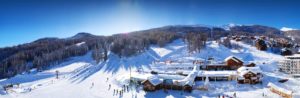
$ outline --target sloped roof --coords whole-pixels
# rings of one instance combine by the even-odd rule
[[[148,81],[155,86],[160,84],[164,81],[161,79],[160,79],[156,76],[152,76],[148,77],[149,78],[145,81],[149,80]]]
[[[260,68],[258,67],[247,67],[244,66],[240,67],[238,70],[237,68],[237,72],[240,73],[238,74],[242,76],[248,73],[249,72],[253,72],[251,73],[257,74],[262,72]]]
[[[292,93],[292,91],[286,89],[278,86],[270,82],[269,81],[268,86],[273,88],[279,91],[284,93],[289,94],[291,95]]]
[[[231,59],[235,61],[235,62],[239,62],[242,63],[244,62],[239,59],[233,56],[230,56],[226,58],[225,61],[225,62]]]
[[[226,76],[235,75],[238,73],[235,71],[199,71],[198,76]]]
[[[174,80],[174,83],[182,86],[186,85],[193,86],[194,80],[198,74],[198,69],[197,71],[198,67],[199,66],[194,66],[193,72],[192,70],[188,75],[188,76],[181,80]]]

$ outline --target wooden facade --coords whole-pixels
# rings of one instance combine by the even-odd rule
[[[242,61],[235,57],[231,56],[225,59],[225,63],[223,64],[211,64],[205,65],[200,67],[201,70],[216,70],[214,71],[221,70],[236,70],[242,66],[243,66],[243,61]]]
[[[228,75],[230,76],[210,76],[208,77],[209,81],[229,81],[236,80],[237,77],[232,75]],[[195,79],[195,81],[205,81],[206,80],[206,76],[197,76]]]
[[[218,65],[211,65],[201,66],[200,69],[203,70],[215,70],[213,71],[222,70],[229,70],[230,68],[229,67],[225,65],[220,64]]]
[[[173,83],[173,80],[169,79],[167,79],[163,81],[164,82],[157,85],[152,84],[149,80],[146,80],[142,82],[143,88],[146,91],[152,92],[158,90],[162,89],[167,90],[182,90],[188,92],[192,92],[193,88],[192,86],[185,84],[187,85],[180,85],[177,83]]]
[[[255,67],[257,65],[255,63],[251,63],[244,66],[248,67]]]
[[[143,89],[146,91],[151,91],[160,90],[162,88],[162,84],[155,85],[150,82],[149,80],[146,80],[142,82],[143,86]]]
[[[243,61],[242,61],[235,57],[232,57],[230,58],[225,61],[226,65],[230,67],[231,69],[235,70],[242,66],[243,66]]]
[[[238,79],[238,83],[245,84],[256,84],[261,82],[260,79],[260,73],[258,73],[256,74],[250,71],[248,72],[247,73],[243,75],[243,77]]]

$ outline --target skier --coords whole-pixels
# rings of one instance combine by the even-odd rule
[[[127,86],[127,92],[129,92],[129,86]]]
[[[113,96],[114,94],[115,96],[115,92],[116,92],[114,88]]]
[[[91,88],[93,88],[94,84],[94,82],[92,82]]]
[[[235,91],[233,95],[234,97],[235,98],[236,98],[236,93]]]
[[[109,91],[111,87],[111,84],[109,84]]]

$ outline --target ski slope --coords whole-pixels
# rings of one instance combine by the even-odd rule
[[[0,85],[4,85],[12,83],[15,84],[20,83],[19,87],[15,87],[10,91],[5,93],[3,89],[0,90],[0,98],[183,98],[199,98],[216,97],[219,95],[231,95],[236,91],[238,98],[263,98],[262,93],[266,94],[268,98],[280,98],[280,97],[270,92],[266,86],[268,82],[275,82],[281,78],[287,78],[290,80],[285,83],[279,84],[293,91],[294,91],[294,98],[300,98],[300,82],[297,80],[277,71],[277,61],[283,59],[283,57],[279,55],[264,51],[260,51],[249,45],[239,42],[232,41],[232,43],[237,44],[243,48],[237,49],[229,49],[213,41],[211,42],[207,42],[207,47],[198,53],[192,54],[188,52],[186,44],[181,40],[177,40],[164,47],[152,46],[145,52],[141,54],[127,58],[120,58],[116,55],[112,53],[109,53],[109,57],[107,61],[96,64],[91,57],[91,52],[83,56],[75,57],[69,59],[62,63],[42,72],[37,72],[33,70],[31,73],[21,74],[11,78],[0,80]],[[122,96],[114,94],[114,90],[121,90],[125,80],[123,77],[129,74],[131,70],[133,72],[140,70],[147,71],[151,70],[151,63],[158,60],[162,61],[167,60],[183,60],[200,59],[198,58],[206,59],[209,57],[213,57],[217,60],[223,61],[222,60],[231,55],[236,56],[246,62],[255,62],[264,72],[264,77],[263,84],[252,85],[242,84],[238,84],[234,81],[218,82],[210,82],[211,89],[208,91],[199,91],[195,90],[191,93],[184,93],[181,91],[173,91],[169,90],[168,93],[161,90],[153,92],[145,92],[139,87],[131,87],[129,91],[125,91]],[[59,71],[59,79],[56,79],[56,71]],[[197,84],[202,84],[205,82],[197,82]]]

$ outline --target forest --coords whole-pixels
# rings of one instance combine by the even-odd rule
[[[77,56],[81,56],[91,52],[93,59],[98,63],[104,61],[108,59],[108,53],[111,52],[117,54],[120,58],[125,57],[129,57],[143,52],[148,49],[152,45],[157,45],[162,47],[171,42],[177,39],[183,39],[184,42],[187,43],[188,49],[190,53],[201,52],[201,49],[205,47],[207,41],[215,40],[219,40],[223,37],[227,37],[237,35],[241,36],[242,35],[247,36],[262,35],[273,38],[278,38],[278,36],[282,35],[279,30],[275,29],[275,28],[257,25],[252,26],[240,26],[232,27],[229,31],[219,27],[185,26],[168,26],[146,30],[127,33],[117,34],[109,36],[98,36],[83,32],[71,37],[67,38],[45,38],[39,39],[33,42],[19,45],[11,47],[0,48],[0,78],[7,78],[25,72],[29,72],[29,70],[35,68],[39,71],[45,70],[46,69],[53,65],[59,64],[60,63],[71,57]],[[288,40],[281,41],[276,41],[276,40],[265,42],[261,39],[256,46],[259,46],[261,50],[266,50],[266,45],[274,47],[291,47]],[[228,38],[219,43],[227,47],[231,48],[235,45],[230,45],[230,39]],[[251,41],[241,40],[246,42],[251,43]],[[275,43],[279,43],[281,42],[285,44],[273,44]],[[289,39],[284,37],[281,39]]]

